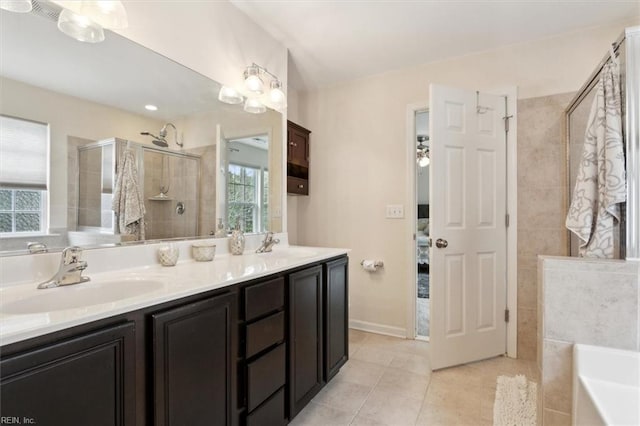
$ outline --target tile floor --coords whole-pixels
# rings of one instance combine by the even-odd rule
[[[430,371],[428,358],[429,344],[423,341],[409,340],[350,330],[350,360],[333,379],[290,424],[297,426],[387,425],[392,426],[419,425],[466,425],[473,426],[492,425],[496,379],[498,375],[525,374],[530,380],[534,380],[535,362],[517,360],[501,357],[434,372]]]

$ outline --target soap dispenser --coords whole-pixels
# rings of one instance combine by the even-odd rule
[[[240,222],[240,218],[237,218],[235,229],[231,232],[231,236],[229,238],[229,248],[230,252],[234,255],[242,255],[244,251],[245,245],[245,237],[241,228]]]

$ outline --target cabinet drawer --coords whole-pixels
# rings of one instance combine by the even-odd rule
[[[287,193],[303,195],[308,195],[309,191],[308,186],[308,180],[287,176]]]
[[[284,340],[284,312],[280,312],[246,326],[246,357],[248,358],[273,345]]]
[[[244,290],[245,294],[245,308],[246,320],[249,321],[265,314],[280,309],[284,306],[284,278],[278,278],[266,282],[248,287]]]
[[[248,407],[248,411],[252,411],[277,390],[285,384],[286,373],[285,350],[285,345],[282,344],[248,365],[248,398],[247,403]]]
[[[270,425],[268,426],[285,425],[285,401],[284,388],[282,388],[261,406],[247,416],[247,426],[263,426]]]

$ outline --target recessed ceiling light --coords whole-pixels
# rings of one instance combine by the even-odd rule
[[[158,107],[154,105],[150,104],[146,105],[145,104],[145,109],[151,111],[157,111],[158,109]]]

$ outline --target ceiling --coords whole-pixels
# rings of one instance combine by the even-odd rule
[[[583,1],[573,0],[448,0],[351,0],[347,1],[295,0],[230,0],[239,8],[289,49],[292,63],[289,74],[289,86],[300,90],[331,85],[365,76],[515,44],[558,35],[564,33],[624,20],[640,15],[640,1],[600,0]]]

